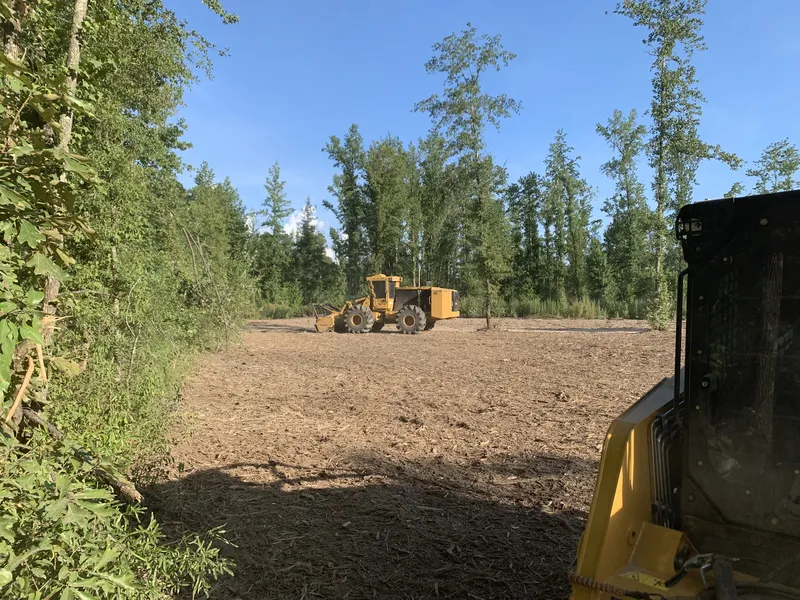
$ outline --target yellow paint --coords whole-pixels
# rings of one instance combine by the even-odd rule
[[[331,314],[318,317],[315,325],[317,332],[325,332],[343,325],[345,311],[357,305],[367,305],[374,314],[376,323],[389,323],[396,322],[398,313],[395,309],[395,299],[389,296],[389,282],[394,282],[396,286],[396,292],[403,290],[416,290],[431,291],[431,304],[430,311],[426,313],[427,322],[431,323],[440,320],[456,318],[460,316],[460,312],[452,310],[454,289],[425,286],[413,287],[403,287],[399,285],[404,279],[399,276],[388,276],[384,274],[376,274],[366,278],[369,289],[369,296],[347,301],[342,307]],[[385,294],[380,296],[376,295],[374,283],[379,281],[386,281]]]
[[[635,572],[627,572],[620,575],[623,577],[643,584],[654,589],[667,590],[663,580],[645,573]]]
[[[578,549],[576,574],[627,589],[655,592],[655,588],[647,584],[667,579],[674,574],[672,562],[683,534],[651,524],[652,498],[650,464],[649,429],[654,418],[669,405],[673,397],[671,380],[664,380],[612,423],[605,440],[589,518]],[[574,584],[572,596],[574,600],[604,600],[610,596]],[[688,577],[675,588],[670,590],[670,595],[684,592],[693,585],[694,580]],[[633,580],[624,573],[646,573],[654,580],[646,582]]]

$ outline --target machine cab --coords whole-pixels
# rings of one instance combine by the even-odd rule
[[[371,300],[371,307],[373,311],[389,312],[393,311],[396,289],[402,281],[402,277],[398,276],[387,276],[383,274],[379,274],[368,277],[367,278]]]

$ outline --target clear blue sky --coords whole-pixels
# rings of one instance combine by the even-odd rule
[[[613,12],[616,0],[563,0],[559,2],[451,0],[269,2],[265,0],[228,0],[223,3],[242,20],[227,27],[198,0],[167,0],[167,5],[217,45],[230,49],[230,56],[216,59],[213,81],[203,80],[187,93],[181,115],[189,124],[186,139],[194,145],[184,158],[195,166],[205,159],[220,179],[229,175],[247,207],[255,210],[264,198],[263,184],[269,165],[279,160],[289,196],[297,210],[310,197],[327,229],[336,219],[321,206],[335,169],[322,150],[330,135],[343,136],[351,123],[358,123],[366,142],[389,133],[409,142],[424,136],[430,125],[427,115],[410,112],[415,102],[441,90],[442,80],[423,70],[434,42],[472,22],[481,33],[502,34],[505,47],[519,56],[507,69],[486,79],[489,92],[504,92],[522,102],[523,110],[489,136],[489,149],[514,179],[532,170],[541,171],[549,143],[558,128],[563,128],[581,160],[582,174],[598,190],[594,217],[613,188],[598,168],[611,154],[594,130],[597,123],[606,120],[614,109],[646,111],[650,97],[650,61],[641,42],[644,32]],[[785,138],[800,144],[800,120],[796,114],[800,93],[800,37],[796,34],[800,16],[799,0],[708,0],[704,32],[709,49],[696,57],[699,82],[707,98],[700,135],[749,161],[755,160],[767,144]],[[699,171],[695,199],[720,196],[745,175],[707,163]]]

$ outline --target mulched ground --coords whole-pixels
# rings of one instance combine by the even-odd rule
[[[233,545],[223,551],[237,562],[236,576],[219,582],[211,596],[218,599],[471,598],[567,598],[566,572],[571,566],[590,502],[603,437],[612,419],[671,371],[673,334],[648,331],[643,323],[624,321],[498,320],[499,330],[480,332],[483,322],[471,318],[442,323],[420,336],[403,336],[390,327],[375,335],[315,334],[312,319],[252,322],[238,346],[204,360],[185,387],[180,436],[172,454],[183,469],[150,491],[152,503],[170,531],[205,529],[223,524]]]

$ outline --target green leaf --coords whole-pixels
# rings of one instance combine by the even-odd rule
[[[67,277],[67,274],[47,257],[42,254],[37,252],[33,256],[25,265],[34,268],[34,273],[38,275],[49,276],[53,276],[60,281],[64,281]]]
[[[133,578],[133,574],[127,574],[123,576],[118,576],[100,573],[95,574],[103,578],[128,591],[134,591],[136,588],[132,584]]]
[[[0,315],[10,313],[18,310],[18,306],[14,302],[8,301],[0,302]]]
[[[97,597],[86,593],[76,589],[75,588],[74,592],[76,596],[79,600],[98,600]]]
[[[12,203],[20,207],[24,207],[29,206],[29,202],[24,197],[20,195],[14,190],[0,183],[0,198],[5,199],[5,202],[0,202],[0,204],[7,204]]]
[[[9,221],[0,222],[0,231],[3,235],[3,239],[9,243],[15,234],[15,228],[13,224]]]
[[[75,596],[73,590],[69,588],[64,588],[60,597],[59,600],[74,600]]]
[[[112,517],[119,514],[119,511],[113,507],[106,504],[94,502],[88,502],[77,500],[75,504],[85,509],[100,517]]]
[[[20,326],[20,333],[23,339],[29,340],[41,345],[45,343],[39,331],[27,325]]]
[[[64,264],[68,265],[72,265],[76,263],[75,259],[72,258],[59,248],[56,248],[56,252],[57,254]]]
[[[33,306],[37,305],[42,302],[45,296],[44,292],[40,291],[41,290],[30,289],[26,296],[26,300],[29,306]],[[2,305],[0,305],[0,310],[2,310]]]
[[[68,171],[74,172],[84,177],[87,177],[93,174],[91,168],[87,165],[69,155],[65,155],[63,158],[65,165],[65,169]]]
[[[119,548],[113,547],[108,547],[98,561],[93,568],[96,571],[103,569],[107,564],[114,560],[119,556],[120,552]]]
[[[13,574],[9,571],[5,569],[0,569],[0,588],[4,587],[10,583],[13,579]]]
[[[55,366],[61,372],[69,376],[77,376],[80,372],[80,366],[76,363],[60,357],[50,357],[49,362]]]
[[[57,474],[55,482],[57,488],[59,492],[60,497],[64,497],[69,489],[70,481],[68,477],[62,474]]]
[[[15,537],[12,527],[17,521],[17,520],[10,516],[2,516],[0,519],[0,537],[13,544]],[[0,587],[2,587],[1,583]]]
[[[26,244],[30,247],[35,249],[40,243],[46,239],[44,235],[30,222],[24,219],[23,218],[20,222],[19,232],[17,236],[20,243]]]
[[[0,364],[0,394],[6,391],[10,385],[11,381],[11,377],[10,366],[5,364]]]
[[[66,497],[60,499],[53,503],[48,506],[45,512],[45,517],[47,520],[54,521],[60,518],[64,513],[67,508],[68,504],[68,500]]]

